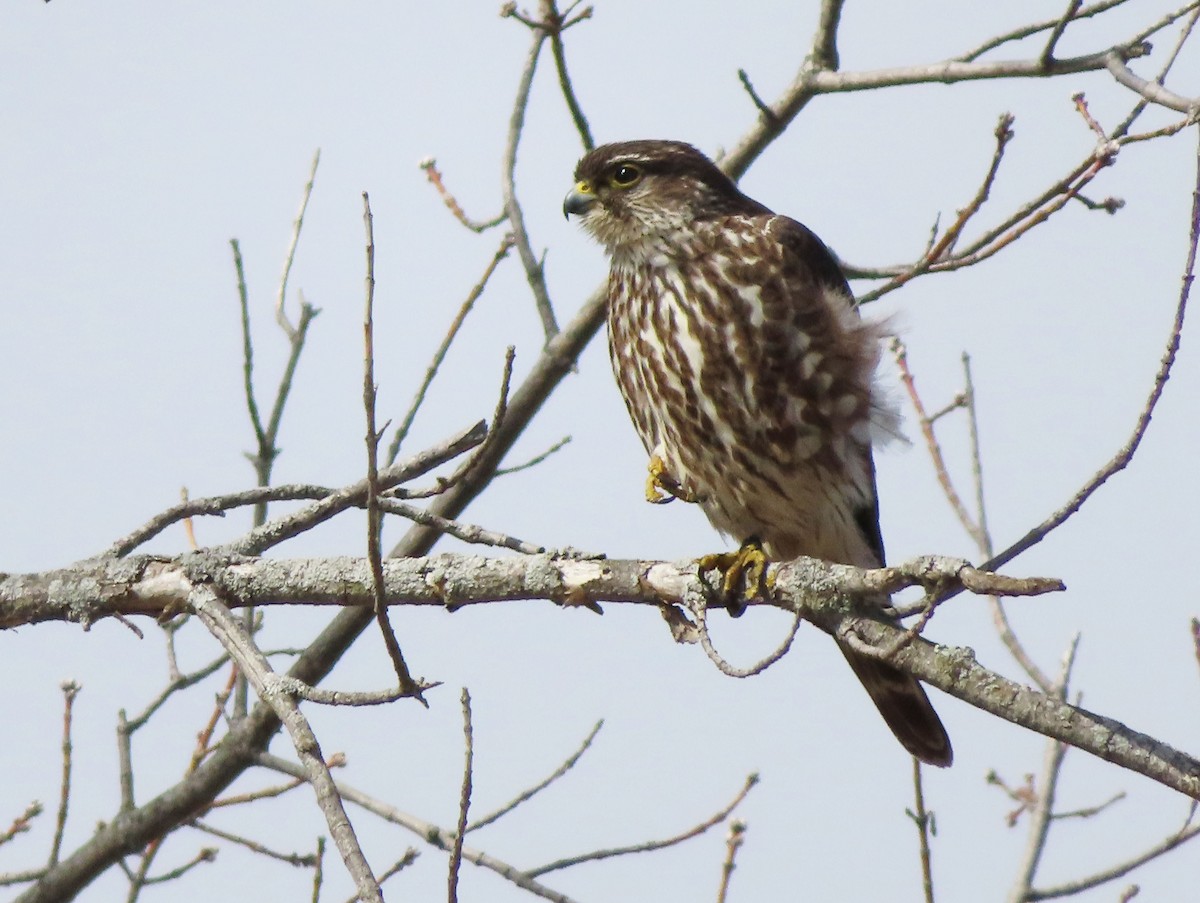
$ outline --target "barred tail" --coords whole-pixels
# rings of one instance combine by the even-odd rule
[[[839,647],[891,730],[908,752],[926,764],[943,767],[950,766],[954,758],[951,743],[943,725],[919,681],[912,676],[889,664],[853,651],[839,642]]]

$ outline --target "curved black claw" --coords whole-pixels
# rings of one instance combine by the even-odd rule
[[[720,591],[724,605],[732,617],[741,617],[750,601],[769,596],[772,588],[771,581],[767,575],[768,560],[760,542],[756,537],[751,537],[744,542],[736,552],[715,553],[701,557],[697,563],[701,574],[710,570],[719,570],[722,575]]]

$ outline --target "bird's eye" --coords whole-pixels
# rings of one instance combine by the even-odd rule
[[[617,167],[612,174],[610,181],[613,186],[619,188],[628,188],[632,186],[640,180],[642,174],[639,168],[630,164],[624,164]]]

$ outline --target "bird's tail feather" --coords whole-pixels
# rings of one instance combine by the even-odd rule
[[[924,763],[942,767],[952,765],[953,752],[947,732],[918,679],[894,666],[854,651],[839,641],[839,647],[889,727],[906,750]]]

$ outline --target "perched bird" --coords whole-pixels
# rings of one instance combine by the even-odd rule
[[[873,428],[895,432],[898,415],[879,402],[873,388],[881,329],[861,320],[845,277],[833,255],[809,229],[749,198],[707,158],[687,143],[643,139],[597,147],[581,159],[564,205],[606,249],[610,258],[608,328],[610,354],[616,378],[637,431],[650,456],[647,499],[662,502],[677,498],[699,504],[716,528],[744,543],[740,553],[724,559],[728,580],[747,564],[761,573],[765,554],[781,561],[803,555],[872,569],[884,564],[871,444]],[[918,680],[895,667],[838,644],[892,731],[910,753],[926,763],[947,767],[953,759],[950,740]]]

